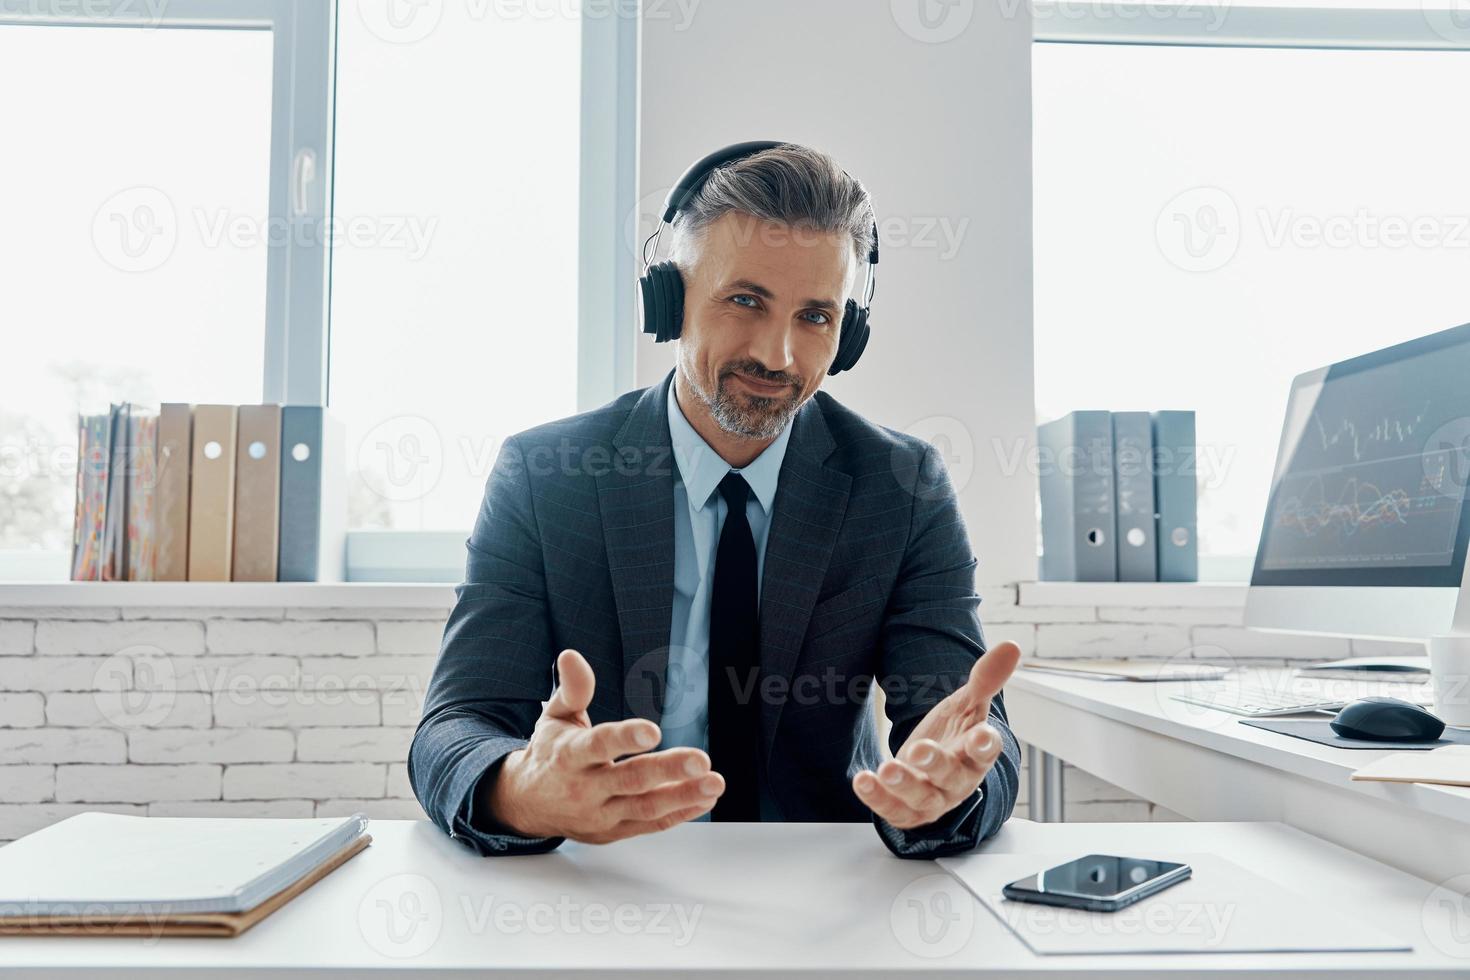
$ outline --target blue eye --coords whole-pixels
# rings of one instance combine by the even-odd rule
[[[802,316],[812,318],[807,321],[817,325],[825,325],[831,321],[827,314],[819,311],[809,311]]]
[[[748,306],[746,308],[757,308],[759,304],[756,298],[747,294],[739,294],[732,297],[730,301],[740,305]]]

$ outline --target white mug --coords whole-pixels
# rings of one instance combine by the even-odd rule
[[[1470,635],[1438,635],[1429,637],[1428,644],[1435,712],[1447,725],[1458,728],[1470,728]]]

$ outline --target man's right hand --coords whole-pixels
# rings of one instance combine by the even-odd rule
[[[587,843],[603,843],[667,829],[703,814],[714,806],[725,786],[722,776],[711,771],[709,755],[698,749],[681,747],[649,752],[660,740],[659,726],[643,718],[592,725],[587,712],[595,687],[595,674],[585,659],[574,650],[564,650],[556,661],[560,684],[544,707],[527,747],[505,755],[498,775],[482,788],[485,797],[476,804],[486,806],[495,821],[526,837],[564,837]]]

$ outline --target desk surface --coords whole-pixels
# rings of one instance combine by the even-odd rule
[[[869,826],[856,824],[686,824],[667,833],[599,847],[570,844],[547,856],[480,859],[425,822],[373,822],[374,845],[253,930],[234,940],[0,937],[0,974],[155,977],[168,970],[216,977],[270,972],[271,977],[344,975],[374,968],[469,976],[487,971],[557,977],[613,971],[821,976],[865,972],[890,976],[961,970],[993,976],[1072,976],[1087,970],[1114,977],[1321,976],[1446,976],[1470,970],[1470,942],[1444,950],[1454,910],[1430,884],[1279,824],[1037,824],[1015,819],[980,852],[1037,854],[1039,864],[1096,850],[1163,857],[1194,852],[1219,853],[1282,885],[1371,918],[1414,953],[1039,957],[1033,954],[933,863],[889,857]],[[947,927],[922,934],[910,897],[931,900],[942,889],[955,901]]]
[[[1013,689],[1055,701],[1140,728],[1254,762],[1270,766],[1310,780],[1352,790],[1370,798],[1415,809],[1470,825],[1470,788],[1432,785],[1350,781],[1350,774],[1394,749],[1342,749],[1243,725],[1241,716],[1173,700],[1171,694],[1200,693],[1221,685],[1264,684],[1274,690],[1284,690],[1294,681],[1341,694],[1356,686],[1356,681],[1299,679],[1290,670],[1262,670],[1238,672],[1225,681],[1148,683],[1085,679],[1021,670],[1007,684],[1008,699]],[[1326,719],[1326,715],[1297,715]]]

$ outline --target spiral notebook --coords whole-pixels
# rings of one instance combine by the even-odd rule
[[[237,936],[370,844],[365,815],[327,819],[152,818],[87,811],[0,848],[0,933],[33,933],[199,935]]]

